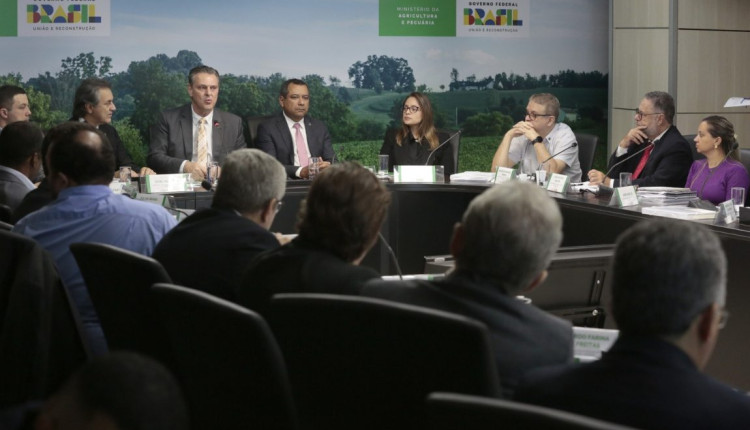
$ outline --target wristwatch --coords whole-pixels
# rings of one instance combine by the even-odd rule
[[[538,143],[542,143],[544,140],[545,139],[541,136],[537,136],[532,142],[534,144]]]

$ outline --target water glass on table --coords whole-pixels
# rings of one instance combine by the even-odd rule
[[[630,172],[621,172],[620,175],[619,187],[627,187],[632,185],[632,173]]]
[[[745,200],[745,191],[744,187],[731,187],[731,198],[733,202],[735,208],[735,212],[739,217],[739,207],[744,206]]]
[[[386,177],[388,176],[389,166],[389,157],[386,153],[385,155],[379,155],[378,158],[378,163],[377,176],[380,177]]]
[[[308,178],[312,181],[319,172],[319,164],[322,160],[322,158],[320,157],[310,157],[309,159],[308,170]]]
[[[127,166],[120,166],[119,171],[118,178],[119,176],[119,182],[129,184],[131,181],[132,170],[131,167]]]

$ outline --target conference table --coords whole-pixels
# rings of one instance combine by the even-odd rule
[[[383,237],[390,245],[404,274],[424,273],[426,256],[449,254],[449,243],[453,228],[472,199],[492,185],[471,183],[387,183],[392,199],[387,218],[381,230]],[[750,278],[750,227],[736,223],[728,225],[714,225],[710,222],[700,221],[708,226],[720,239],[727,256],[728,268],[726,307],[731,316],[726,327],[722,330],[713,356],[706,370],[711,375],[743,391],[750,391],[750,368],[744,360],[750,356],[750,310],[750,289],[746,286]],[[617,208],[609,205],[609,197],[601,197],[588,193],[569,192],[565,194],[548,192],[556,201],[563,216],[563,247],[576,247],[613,244],[620,233],[632,225],[651,216],[640,213],[640,207]],[[288,181],[282,209],[277,215],[271,230],[283,233],[295,233],[298,209],[306,195],[311,181]],[[386,247],[380,240],[361,263],[377,270],[384,275],[394,275],[398,272]],[[210,206],[212,194],[208,192],[178,193],[175,197],[178,207],[194,209]],[[605,327],[616,328],[612,318],[608,318]],[[602,296],[605,301],[609,300],[608,290]]]

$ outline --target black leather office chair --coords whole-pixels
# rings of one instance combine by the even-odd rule
[[[6,222],[0,221],[0,230],[11,231],[13,227],[13,225]]]
[[[499,395],[499,384],[487,329],[483,324],[454,314],[370,298],[316,294],[279,294],[272,299],[269,322],[285,356],[302,429],[413,429],[425,427],[424,400],[431,391],[444,390],[487,396]]]
[[[696,160],[705,159],[704,155],[697,152],[697,149],[694,142],[695,134],[691,134],[687,135],[683,135],[683,136],[688,143],[692,153],[693,158],[694,162]]]
[[[750,149],[746,148],[742,148],[738,151],[740,151],[740,160],[741,162],[745,167],[748,172],[750,172]]]
[[[165,327],[171,348],[175,353],[175,373],[182,386],[190,407],[192,429],[296,429],[296,419],[284,361],[274,338],[265,321],[256,313],[221,299],[199,291],[168,284],[155,284],[151,290],[152,305]]]
[[[250,148],[257,148],[256,139],[257,141],[257,131],[258,127],[261,123],[273,118],[273,115],[268,115],[264,116],[249,116],[246,120],[250,137]]]
[[[110,350],[130,350],[146,354],[168,365],[171,355],[165,341],[165,335],[148,305],[148,294],[152,285],[161,282],[171,282],[170,277],[158,261],[134,252],[106,244],[92,243],[75,243],[70,245],[70,249],[75,258],[85,282]]]
[[[626,430],[631,428],[563,411],[505,400],[451,393],[438,392],[430,394],[427,400],[427,410],[430,424],[428,428],[432,430],[493,430],[497,429],[518,430],[546,429],[557,430]]]
[[[582,175],[585,179],[587,173],[592,169],[595,153],[599,138],[595,135],[582,133],[575,133],[577,144],[578,142],[578,154]]]
[[[59,388],[60,384],[77,368],[85,362],[90,355],[77,311],[73,307],[65,289],[60,280],[51,256],[33,239],[0,229],[0,288],[0,409],[13,405],[46,398]]]

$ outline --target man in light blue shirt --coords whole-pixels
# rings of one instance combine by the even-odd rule
[[[38,211],[32,213],[18,221],[13,230],[36,240],[53,256],[61,278],[80,314],[94,353],[106,352],[106,342],[83,279],[69,247],[71,243],[86,242],[105,243],[149,256],[162,236],[176,224],[174,218],[163,208],[157,205],[133,200],[125,196],[112,193],[108,186],[115,168],[113,150],[105,135],[88,124],[69,122],[55,127],[60,136],[51,143],[47,153],[47,165],[50,171],[50,182],[57,199]]]

